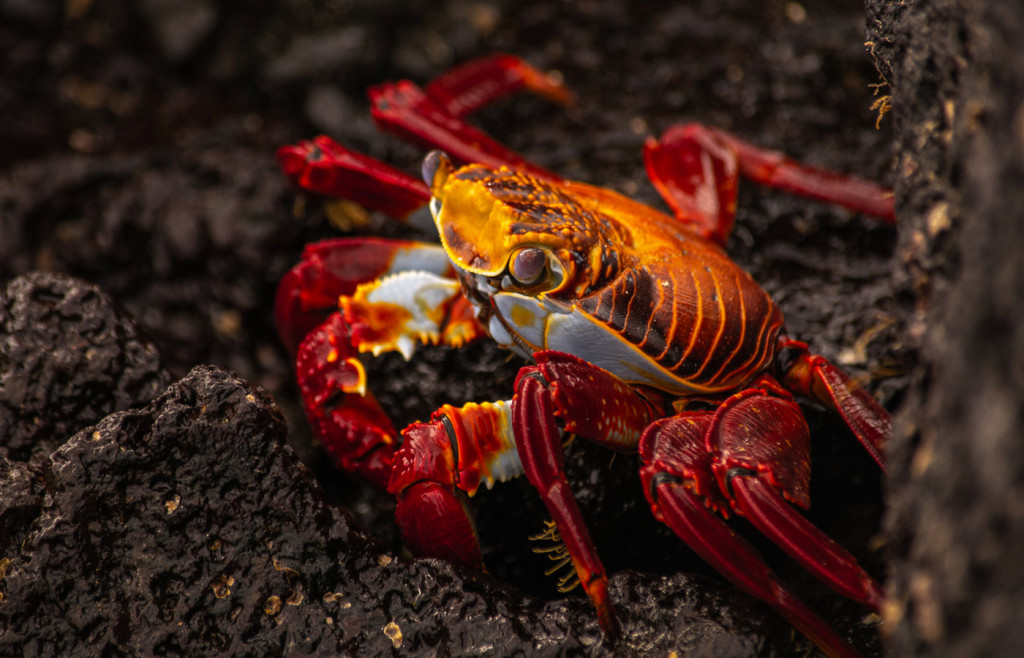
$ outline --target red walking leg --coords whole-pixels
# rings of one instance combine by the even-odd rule
[[[619,624],[607,592],[607,576],[564,474],[561,433],[555,425],[550,393],[542,380],[530,375],[521,375],[516,387],[516,395],[514,407],[516,432],[520,439],[520,455],[528,480],[537,490],[546,506],[571,557],[580,583],[595,606],[601,627],[608,637],[615,638],[620,634]]]
[[[680,219],[693,223],[701,231],[721,244],[725,244],[733,224],[738,176],[742,176],[756,182],[796,194],[839,205],[880,218],[889,223],[895,222],[893,194],[875,183],[851,176],[804,165],[776,151],[762,149],[727,132],[699,124],[692,123],[670,127],[659,139],[649,138],[645,146],[645,160],[649,176],[661,195]]]
[[[525,474],[544,502],[572,559],[579,581],[595,606],[603,631],[612,638],[618,635],[619,627],[607,590],[607,577],[563,471],[562,434],[556,424],[556,417],[564,423],[564,430],[622,452],[635,451],[640,432],[660,410],[660,402],[646,399],[613,375],[573,356],[556,352],[541,352],[534,355],[538,365],[523,368],[517,377],[513,413],[516,441]]]
[[[644,146],[644,158],[648,176],[662,197],[680,220],[689,223],[704,236],[724,246],[733,228],[739,179],[739,166],[735,152],[696,123],[670,129],[659,141],[650,136]]]
[[[464,117],[495,101],[518,91],[527,90],[565,105],[573,103],[572,95],[556,77],[542,73],[519,58],[507,55],[495,55],[474,60],[445,72],[423,89],[409,81],[382,84],[369,90],[374,119],[385,129],[431,148],[441,148],[461,162],[474,162],[497,167],[504,165],[520,167],[546,179],[558,180],[557,176],[533,164],[484,133],[466,123]],[[346,199],[402,220],[429,201],[430,191],[423,182],[391,166],[350,150],[325,135],[277,150],[277,160],[287,177],[301,189],[320,195]]]
[[[349,200],[367,208],[380,211],[396,219],[403,220],[416,210],[426,205],[430,198],[430,191],[423,182],[392,166],[346,148],[326,135],[321,135],[312,140],[278,148],[276,157],[279,165],[287,178],[301,190],[324,196]]]
[[[426,94],[440,104],[449,113],[458,118],[466,117],[487,105],[519,91],[526,90],[565,106],[573,105],[575,101],[572,94],[562,83],[559,77],[539,71],[520,58],[506,54],[493,54],[475,59],[448,70],[441,74],[425,87]]]
[[[815,400],[839,413],[853,433],[884,472],[886,469],[885,444],[891,432],[891,418],[888,412],[866,391],[836,366],[823,357],[810,353],[806,344],[781,336],[778,349],[780,364],[780,382],[791,392]]]
[[[429,148],[440,148],[460,163],[476,163],[495,168],[511,166],[548,180],[561,180],[558,176],[530,162],[487,134],[448,112],[443,106],[412,82],[405,80],[394,83],[387,83],[370,89],[373,118],[382,128],[405,139]]]
[[[705,506],[705,502],[683,483],[669,478],[644,477],[644,485],[649,494],[654,515],[671,527],[675,533],[703,559],[714,567],[736,586],[771,604],[779,613],[830,656],[854,658],[859,655],[834,629],[786,589],[753,548]]]
[[[460,163],[477,163],[496,168],[504,165],[517,167],[547,180],[561,180],[558,176],[530,162],[490,136],[466,123],[464,117],[490,103],[524,89],[565,105],[573,103],[573,97],[558,78],[542,73],[517,57],[499,54],[476,59],[443,73],[423,89],[407,80],[379,85],[369,90],[373,117],[382,128],[428,148],[440,148]]]
[[[731,489],[723,490],[712,474],[716,463],[708,445],[709,440],[726,426],[734,429],[743,425],[745,435],[753,435],[758,428],[752,427],[743,413],[723,413],[719,410],[684,412],[652,424],[644,434],[640,442],[641,473],[644,489],[656,517],[667,524],[691,548],[736,586],[765,601],[830,656],[855,656],[856,652],[823,620],[792,594],[764,562],[761,556],[713,512],[727,515],[734,510],[744,514],[744,507],[731,504],[726,495]],[[736,467],[727,471],[730,482],[743,479],[759,480],[773,476],[769,471]],[[798,463],[794,469],[785,464],[776,469],[786,481],[799,476],[801,468]],[[754,395],[741,395],[738,400],[755,399],[759,404],[771,399],[758,392]],[[763,530],[756,517],[750,519]],[[731,416],[727,421],[723,423],[723,416]]]
[[[801,410],[791,398],[780,391],[757,388],[744,391],[731,397],[718,408],[707,434],[706,443],[713,458],[712,468],[721,490],[727,495],[734,509],[821,581],[839,593],[878,611],[884,597],[881,587],[859,565],[851,554],[813,525],[789,503],[809,509],[810,436]],[[764,381],[773,388],[776,383]]]

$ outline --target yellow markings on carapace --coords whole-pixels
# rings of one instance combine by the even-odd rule
[[[694,347],[698,336],[700,327],[703,321],[703,298],[701,292],[702,287],[699,283],[697,276],[694,272],[689,272],[695,293],[696,299],[695,307],[696,315],[691,325],[691,332],[690,341],[686,350],[677,362],[670,368],[673,372],[681,367],[682,364],[686,362]]]
[[[708,382],[719,381],[721,375],[742,348],[746,333],[746,325],[747,321],[746,312],[746,307],[743,292],[738,278],[738,274],[734,274],[735,289],[738,293],[736,296],[738,300],[740,321],[740,334],[739,339],[735,347],[727,358],[723,358],[722,365],[714,374],[707,378]],[[727,322],[732,315],[726,316],[724,312],[725,309],[723,295],[719,300],[722,305],[723,313],[721,327],[715,343],[717,349],[720,343],[720,338],[725,328]],[[716,291],[719,289],[716,284]]]
[[[557,183],[505,168],[494,170],[476,164],[452,172],[434,196],[441,202],[435,218],[444,248],[455,265],[471,273],[499,281],[514,250],[533,245],[553,252],[565,271],[565,281],[555,289],[532,293],[539,302],[548,299],[571,307],[631,349],[620,352],[636,361],[617,370],[681,395],[725,390],[740,384],[765,365],[773,353],[772,335],[781,325],[781,315],[761,288],[729,259],[722,247],[696,234],[684,221],[606,189],[571,181]],[[504,320],[510,327],[537,328],[537,323],[546,322],[544,315],[523,307],[511,306]],[[633,281],[633,296],[616,295],[623,283],[622,274],[641,271],[652,280]],[[608,325],[606,315],[634,324],[615,331]],[[567,351],[575,351],[571,341],[565,341]]]
[[[516,327],[531,327],[541,319],[534,313],[519,304],[516,304],[511,307],[511,313],[510,322]]]

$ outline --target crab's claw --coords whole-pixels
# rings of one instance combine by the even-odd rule
[[[352,327],[351,341],[359,352],[370,352],[375,356],[388,351],[399,351],[407,361],[412,357],[417,344],[437,344],[442,342],[459,347],[465,339],[465,327],[459,322],[448,323],[453,306],[461,297],[458,281],[425,272],[412,271],[399,273],[361,285],[352,296],[342,297],[340,301],[343,314]]]
[[[359,353],[398,350],[408,358],[418,342],[435,342],[458,346],[483,334],[470,305],[460,294],[445,253],[439,246],[407,241],[357,238],[328,240],[307,247],[300,262],[281,280],[275,301],[275,313],[280,337],[290,351],[296,352],[296,375],[310,425],[315,435],[338,466],[382,487],[387,486],[399,434],[367,388],[367,376]]]
[[[280,337],[287,348],[294,353],[302,339],[338,308],[340,296],[353,294],[359,285],[397,272],[413,270],[429,272],[442,276],[451,276],[452,272],[447,256],[440,247],[412,241],[390,240],[372,238],[340,238],[320,242],[306,246],[299,263],[284,276],[278,286],[275,301],[275,318]]]

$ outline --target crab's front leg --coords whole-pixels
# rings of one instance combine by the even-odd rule
[[[468,302],[462,297],[442,248],[414,242],[367,239],[339,239],[308,246],[301,262],[288,273],[279,286],[275,307],[279,331],[285,344],[296,353],[296,376],[311,429],[338,467],[357,474],[383,488],[389,480],[399,434],[366,386],[366,374],[358,354],[398,350],[408,358],[419,343],[430,342],[457,346],[483,335]]]
[[[635,452],[641,432],[652,420],[662,414],[662,400],[657,394],[643,395],[613,375],[574,356],[557,352],[541,352],[534,355],[537,365],[522,369],[516,381],[516,396],[513,403],[515,437],[525,473],[542,498],[572,559],[579,581],[595,606],[603,631],[613,638],[619,634],[619,626],[607,589],[607,576],[565,476],[562,448],[562,432],[569,432],[620,452]]]

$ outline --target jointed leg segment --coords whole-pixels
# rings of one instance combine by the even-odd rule
[[[611,374],[570,355],[553,352],[542,352],[535,355],[537,365],[523,368],[517,378],[513,408],[516,443],[526,476],[541,496],[573,561],[580,582],[595,606],[603,630],[612,637],[618,636],[619,627],[607,590],[607,576],[582,517],[579,507],[565,477],[561,433],[555,419],[563,421],[566,430],[620,451],[634,451],[642,429],[652,420],[656,403],[644,398]]]
[[[641,477],[655,516],[670,526],[679,537],[735,585],[765,601],[822,647],[827,647],[837,655],[856,655],[831,627],[790,593],[763,561],[759,554],[720,519],[734,513],[747,518],[756,528],[817,577],[837,591],[876,610],[882,601],[881,589],[857,564],[855,559],[793,509],[790,503],[808,507],[809,435],[801,412],[786,392],[765,376],[753,387],[727,398],[715,411],[685,411],[652,424],[640,439]]]
[[[871,395],[833,364],[823,357],[810,353],[806,343],[782,337],[779,342],[779,380],[791,392],[814,400],[834,410],[841,415],[848,426],[882,470],[886,471],[885,443],[891,433],[891,417]]]
[[[498,55],[473,61],[442,74],[423,89],[409,81],[382,84],[370,90],[373,117],[384,129],[432,148],[442,148],[458,162],[521,167],[542,178],[561,180],[558,176],[530,162],[488,135],[464,122],[465,117],[493,102],[518,91],[527,90],[564,105],[573,104],[572,94],[558,79],[537,70],[517,57]],[[301,189],[326,196],[346,199],[404,221],[417,209],[426,205],[430,198],[430,191],[423,182],[391,166],[346,148],[326,135],[278,149],[277,159],[286,176]]]
[[[692,223],[699,232],[721,244],[725,244],[733,226],[739,177],[743,176],[757,183],[838,205],[879,218],[889,223],[895,222],[893,197],[891,192],[876,184],[856,177],[804,165],[778,152],[760,148],[727,132],[700,124],[692,123],[670,127],[659,139],[647,138],[644,154],[648,175],[663,198],[681,221]]]

